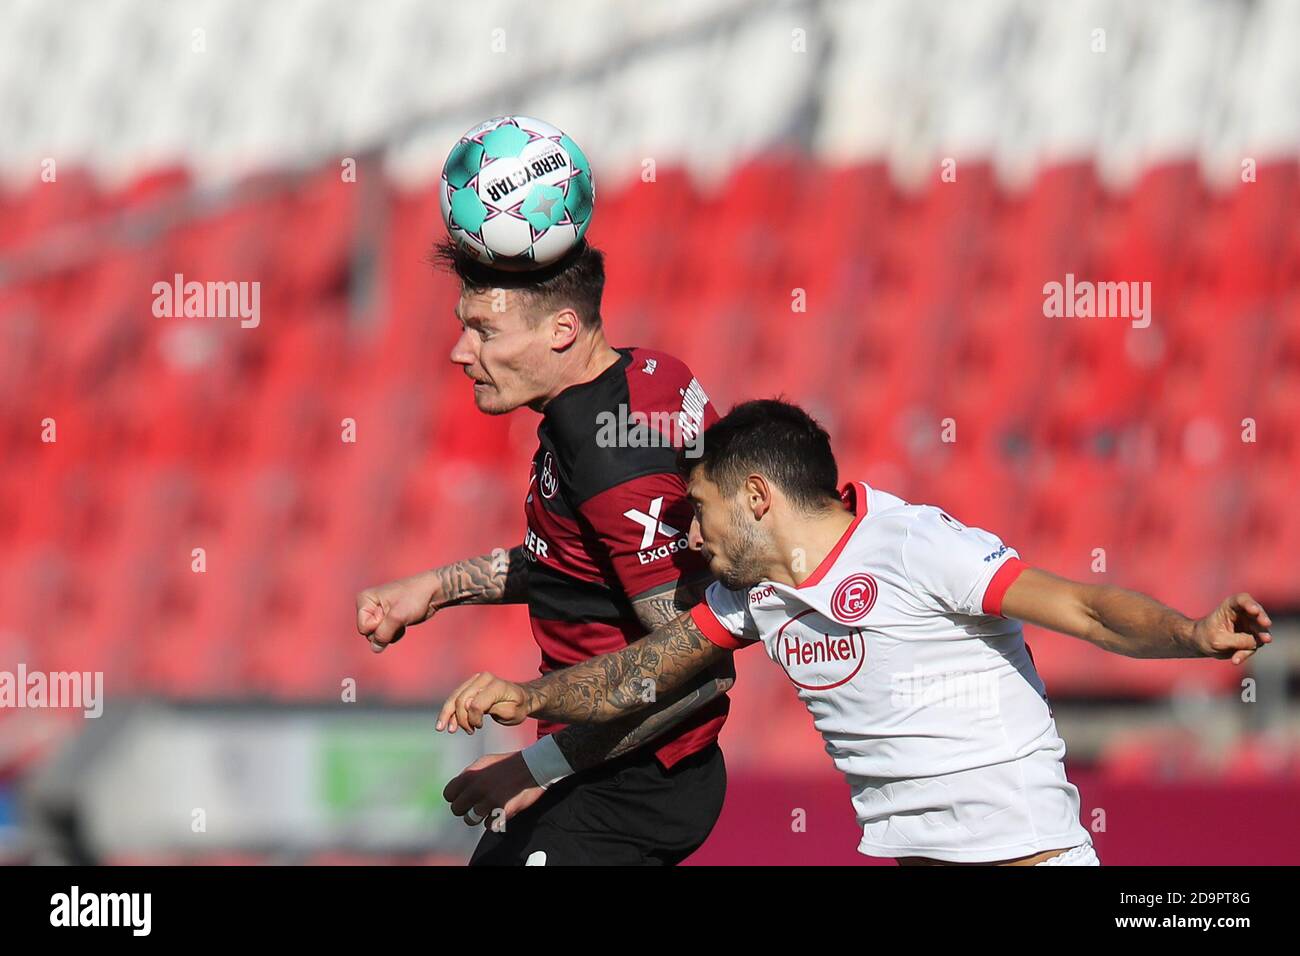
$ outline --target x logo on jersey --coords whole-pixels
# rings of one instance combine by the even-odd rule
[[[647,548],[653,543],[657,532],[671,538],[681,534],[678,530],[661,521],[659,517],[662,509],[663,496],[651,500],[648,513],[633,509],[624,512],[624,516],[632,520],[643,527],[643,536],[640,546],[641,550]]]

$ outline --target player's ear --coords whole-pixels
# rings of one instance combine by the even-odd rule
[[[551,318],[551,348],[557,352],[570,346],[575,340],[581,328],[581,322],[574,309],[566,308],[554,313]]]
[[[756,473],[746,477],[743,487],[746,505],[751,511],[756,519],[760,519],[770,510],[772,503],[772,487],[765,477]]]

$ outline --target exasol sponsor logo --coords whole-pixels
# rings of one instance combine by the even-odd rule
[[[28,672],[25,664],[20,663],[16,672],[0,671],[0,709],[40,709],[81,708],[87,718],[99,718],[103,712],[103,672]]]
[[[149,936],[151,929],[151,893],[81,893],[77,885],[73,885],[68,893],[56,893],[51,898],[50,924],[54,927],[130,927],[134,936]]]
[[[632,509],[624,512],[624,516],[639,525],[644,530],[638,552],[638,559],[641,564],[648,564],[687,548],[688,541],[681,531],[661,520],[660,516],[663,508],[663,496],[658,496],[651,501],[647,511]],[[654,543],[660,535],[672,540],[654,547]]]
[[[256,328],[260,323],[260,282],[237,281],[215,282],[185,281],[184,276],[178,272],[171,283],[160,281],[153,284],[153,316],[160,318],[241,318],[240,325],[244,328]]]

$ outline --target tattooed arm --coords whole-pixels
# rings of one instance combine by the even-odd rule
[[[527,602],[528,559],[521,544],[507,551],[497,548],[490,554],[463,560],[427,572],[434,577],[433,610],[458,604],[514,604]]]
[[[570,726],[556,733],[553,739],[574,771],[584,770],[634,750],[678,724],[689,715],[727,692],[734,683],[735,673],[729,655],[724,655],[713,666],[675,688],[662,688],[650,683],[640,684],[640,695],[649,709],[649,713],[639,712],[610,723]],[[632,603],[639,619],[649,632],[668,624],[699,601],[711,578],[705,577],[689,582],[676,582],[638,596]]]
[[[504,724],[518,724],[531,715],[562,722],[610,723],[642,709],[651,704],[649,689],[657,696],[671,695],[685,687],[693,676],[727,658],[732,652],[710,642],[687,613],[620,651],[596,657],[521,685],[508,682],[487,673],[477,674],[454,691],[444,703],[437,725],[438,730],[481,727],[485,713]]]
[[[507,551],[499,548],[488,554],[455,562],[411,577],[364,590],[356,596],[358,632],[368,639],[376,653],[401,639],[407,626],[422,623],[442,608],[460,604],[511,604],[525,602],[528,564],[522,545]]]
[[[728,652],[720,652],[691,670],[658,685],[640,683],[625,716],[610,722],[566,727],[528,749],[546,751],[546,741],[559,751],[561,767],[539,753],[531,764],[523,751],[482,756],[449,782],[443,792],[453,814],[469,823],[489,826],[513,816],[539,800],[548,782],[592,767],[639,748],[727,690],[735,678]],[[655,622],[664,626],[627,648],[629,652],[691,617],[679,613],[694,604],[708,580],[647,592],[633,601],[640,619],[649,628]],[[458,700],[467,688],[491,684],[518,689],[521,701],[523,688],[497,680],[489,674],[477,674],[447,699],[437,724],[439,730],[455,731]],[[546,676],[543,681],[578,673],[610,658],[600,657]],[[461,708],[460,725],[469,733],[482,724],[482,710],[473,724]],[[492,715],[502,723],[519,723],[529,715],[521,708],[513,718],[506,720],[495,710]],[[574,716],[555,709],[555,720],[566,721]],[[480,693],[480,701],[489,700],[490,690]],[[711,673],[699,673],[711,664],[716,665]],[[601,672],[598,666],[593,668],[597,678]]]

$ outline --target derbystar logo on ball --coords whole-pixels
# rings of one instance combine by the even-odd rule
[[[442,218],[450,234],[460,247],[483,264],[513,272],[541,268],[559,260],[580,243],[590,223],[594,208],[595,186],[588,159],[575,142],[562,131],[544,121],[522,116],[503,116],[481,123],[465,133],[452,149],[443,168],[439,193]]]

